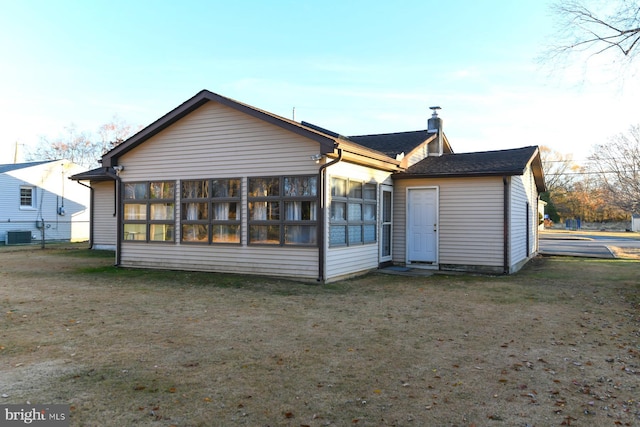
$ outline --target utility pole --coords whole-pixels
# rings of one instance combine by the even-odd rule
[[[17,141],[15,143],[14,154],[13,163],[16,164],[24,161],[23,156],[22,149],[19,147],[23,147],[26,145]]]

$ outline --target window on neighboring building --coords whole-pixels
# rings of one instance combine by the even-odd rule
[[[20,186],[20,208],[35,208],[35,188],[31,186]]]
[[[123,208],[124,236],[125,240],[152,242],[175,242],[175,182],[169,181],[155,181],[151,182],[124,183],[124,203]]]
[[[241,179],[225,179],[190,180],[182,182],[181,205],[181,240],[185,242],[208,243],[240,243],[241,215]]]
[[[317,245],[317,175],[306,176],[257,177],[248,179],[249,242],[251,244],[304,245]]]
[[[348,246],[377,242],[376,226],[377,213],[377,187],[375,183],[363,183],[362,181],[331,177],[330,230],[329,242],[331,246]]]

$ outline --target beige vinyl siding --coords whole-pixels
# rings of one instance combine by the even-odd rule
[[[402,160],[401,164],[403,168],[407,168],[419,162],[428,156],[428,143],[434,143],[432,140],[427,143],[423,142],[411,151],[405,154],[405,156]],[[435,135],[433,134],[429,134],[427,141]]]
[[[412,186],[424,185],[424,180],[394,180],[393,196],[392,204],[393,208],[392,215],[392,262],[396,264],[406,264],[407,229],[406,206],[407,187]]]
[[[503,266],[503,185],[501,177],[481,177],[473,178],[395,180],[394,192],[394,218],[393,231],[394,235],[393,260],[397,263],[406,263],[406,209],[398,207],[406,207],[407,187],[439,187],[439,227],[438,231],[439,243],[438,251],[439,257],[438,264],[498,267]]]
[[[379,252],[380,234],[379,225],[377,229],[377,238],[375,243],[357,245],[346,247],[329,247],[329,222],[331,198],[330,193],[330,184],[332,176],[368,182],[374,182],[379,185],[383,183],[389,183],[390,173],[345,162],[341,162],[328,168],[327,179],[328,184],[325,189],[327,193],[327,208],[324,213],[327,225],[325,229],[326,259],[326,281],[334,280],[377,268],[379,263]],[[380,218],[377,219],[380,224]]]
[[[347,247],[335,248],[330,249],[327,255],[327,281],[333,281],[337,279],[344,278],[360,273],[378,268],[378,243],[370,244]]]
[[[526,179],[528,191],[528,196],[532,211],[531,234],[532,238],[531,245],[531,255],[534,255],[538,253],[539,236],[539,214],[538,210],[539,196],[533,172],[529,165],[524,176]]]
[[[510,241],[509,248],[510,254],[509,258],[511,267],[526,257],[527,247],[526,237],[527,233],[526,223],[528,213],[526,208],[527,200],[527,196],[523,184],[522,176],[511,177],[510,194],[510,225],[509,229],[510,233]]]
[[[538,204],[539,206],[539,195],[532,169],[529,166],[525,176],[528,177],[529,198],[532,208],[533,220],[531,224],[532,230],[532,236],[533,238],[531,243],[532,255],[537,255],[539,248],[539,220],[543,219],[539,215]]]
[[[266,275],[296,277],[316,280],[318,272],[318,248],[247,245],[247,226],[246,193],[247,177],[258,176],[313,175],[318,173],[318,165],[309,158],[320,151],[318,143],[214,102],[209,102],[123,156],[118,163],[126,167],[121,174],[122,182],[162,180],[176,181],[178,189],[180,180],[218,178],[242,178],[242,224],[241,245],[209,245],[179,243],[180,213],[179,190],[176,199],[176,243],[122,243],[121,262],[122,266],[132,266],[262,274]]]
[[[331,176],[360,180],[364,182],[373,182],[379,185],[384,183],[387,184],[391,184],[390,178],[391,174],[390,172],[382,171],[346,162],[340,162],[329,167],[327,171],[328,180],[330,181]],[[326,187],[328,199],[330,201],[330,186]]]
[[[527,258],[527,250],[530,258],[537,253],[538,237],[538,229],[537,224],[538,220],[537,191],[535,185],[535,181],[530,167],[527,167],[522,176],[515,176],[511,178],[510,195],[510,207],[511,211],[510,226],[510,261],[511,267],[513,267]],[[529,234],[529,246],[527,249],[527,231]],[[529,218],[528,230],[527,228],[527,214]],[[527,203],[529,203],[529,208],[526,210]]]
[[[97,249],[115,249],[116,245],[117,230],[115,213],[114,182],[109,181],[107,182],[92,182],[94,201],[93,226],[93,247]]]
[[[138,244],[122,244],[122,255],[123,265],[130,267],[137,267],[203,271],[208,271],[288,277],[294,277],[308,281],[318,279],[318,252],[316,248],[294,248],[272,247],[212,245]]]
[[[488,178],[460,179],[444,180],[440,187],[440,256],[439,263],[444,264],[457,264],[491,266],[502,266],[504,258],[503,239],[503,187],[502,178]]]
[[[214,177],[236,177],[318,173],[318,166],[309,157],[319,152],[319,144],[276,126],[213,102],[209,102],[123,156],[118,163],[124,166],[125,170],[121,176],[123,181],[158,179],[168,180],[209,178]]]
[[[406,165],[403,164],[404,167],[409,167],[417,163],[427,157],[427,144],[424,143],[409,153],[407,153]]]

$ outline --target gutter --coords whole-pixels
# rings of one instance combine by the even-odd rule
[[[509,229],[509,186],[508,188],[509,181],[509,177],[504,175],[502,179],[503,181],[503,272],[505,275],[509,274],[509,257],[508,248],[510,230]]]
[[[318,208],[319,213],[318,216],[318,245],[319,251],[318,274],[317,282],[323,283],[325,279],[325,270],[324,268],[326,255],[325,250],[325,241],[324,243],[326,217],[325,213],[326,197],[325,183],[326,173],[326,169],[330,166],[335,164],[341,161],[343,156],[342,148],[338,148],[338,157],[330,162],[321,165],[319,169],[320,201]]]

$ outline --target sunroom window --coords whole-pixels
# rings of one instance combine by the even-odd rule
[[[300,245],[315,245],[317,241],[317,175],[304,176],[255,177],[248,180],[249,239],[249,244]]]
[[[224,179],[189,180],[182,182],[181,205],[181,241],[196,243],[228,243],[239,244],[241,227],[241,181],[237,178],[226,178]]]
[[[331,177],[331,194],[330,217],[329,240],[330,246],[349,246],[377,242],[376,228],[377,224],[377,185],[373,183],[365,183],[361,181],[335,177]]]
[[[169,181],[153,181],[148,182],[124,183],[123,217],[123,228],[124,232],[123,239],[129,241],[158,242],[175,242],[175,182]]]

